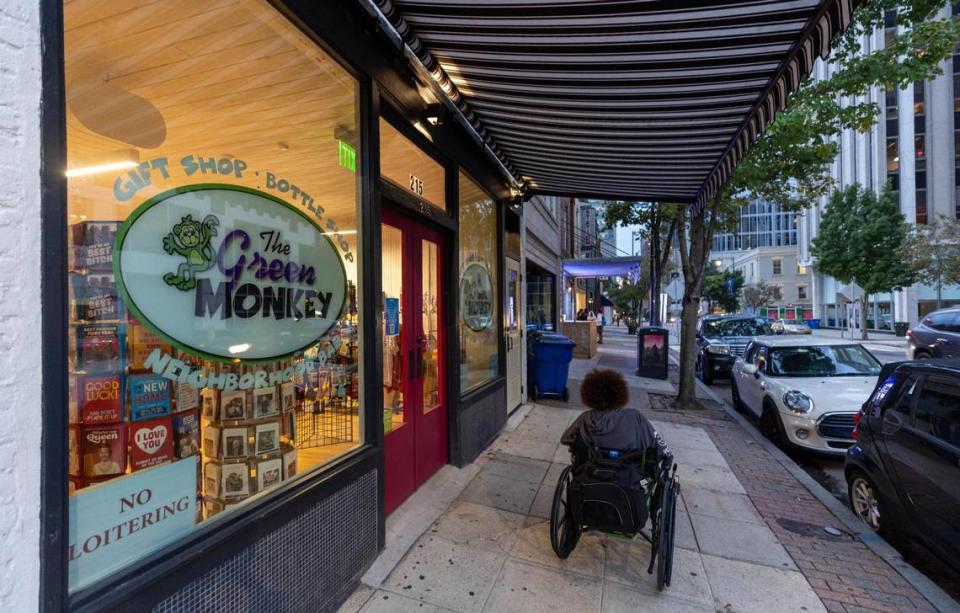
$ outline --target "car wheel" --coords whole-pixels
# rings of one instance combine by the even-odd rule
[[[927,351],[923,350],[919,350],[914,352],[914,357],[913,355],[914,360],[923,360],[932,359],[932,355]]]
[[[777,409],[769,402],[765,402],[759,422],[761,432],[777,446],[785,449],[789,446],[789,442],[785,434],[783,425]]]
[[[875,486],[866,474],[859,470],[852,473],[848,480],[848,498],[852,509],[858,518],[869,526],[876,532],[880,533],[885,527],[883,522],[884,518],[880,510],[880,498]]]
[[[742,413],[745,411],[745,407],[739,393],[735,376],[731,374],[730,381],[732,402],[734,409],[738,412]]]
[[[701,352],[697,359],[696,368],[698,376],[704,384],[709,385],[713,384],[713,377],[706,359]]]

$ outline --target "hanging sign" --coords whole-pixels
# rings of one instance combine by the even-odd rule
[[[399,298],[386,298],[384,311],[385,313],[385,336],[395,336],[399,334]]]
[[[200,184],[173,189],[159,194],[138,207],[121,226],[115,243],[114,274],[124,302],[137,318],[164,339],[186,352],[214,360],[275,360],[313,345],[335,324],[346,299],[346,273],[336,247],[318,225],[304,213],[276,197],[249,188],[220,184]]]
[[[492,326],[493,320],[493,284],[487,267],[480,262],[474,262],[467,265],[461,276],[460,283],[460,316],[469,329],[476,331],[482,331]]]

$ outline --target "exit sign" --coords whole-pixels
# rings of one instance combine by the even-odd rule
[[[338,151],[339,165],[356,173],[356,151],[354,147],[342,140],[338,140]]]

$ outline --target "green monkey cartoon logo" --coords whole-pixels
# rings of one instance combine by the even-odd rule
[[[217,235],[217,227],[221,224],[215,215],[207,215],[202,222],[193,220],[191,214],[181,218],[181,222],[174,225],[172,231],[163,237],[163,249],[169,254],[178,254],[187,260],[179,265],[176,274],[166,273],[163,278],[167,284],[187,292],[197,286],[196,274],[210,269],[215,264],[214,251],[210,244],[212,236]]]

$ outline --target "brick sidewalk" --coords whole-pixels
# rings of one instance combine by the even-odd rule
[[[648,393],[651,408],[644,412],[653,420],[701,427],[707,432],[743,486],[754,505],[821,599],[828,611],[853,613],[864,611],[892,612],[910,610],[934,611],[934,607],[894,569],[853,536],[846,533],[837,537],[827,534],[822,528],[842,526],[839,520],[771,455],[711,401],[704,402],[708,409],[699,412],[677,411],[670,407],[671,397]]]

